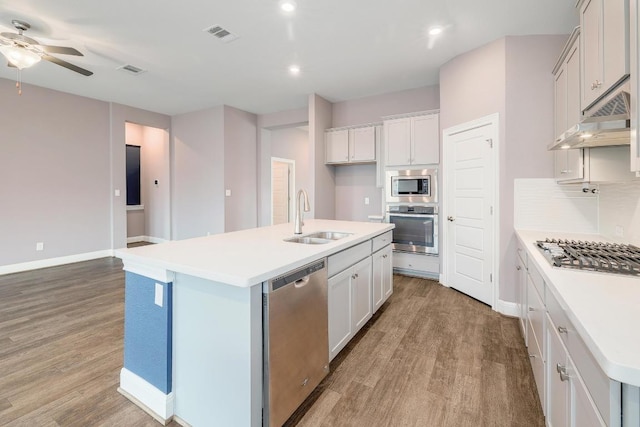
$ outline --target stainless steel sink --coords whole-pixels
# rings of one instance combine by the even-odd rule
[[[286,239],[283,241],[290,242],[306,244],[325,244],[331,242],[331,240],[327,239],[320,238],[307,236],[303,236],[299,237],[294,237]]]
[[[328,243],[332,241],[338,240],[351,235],[351,233],[338,232],[328,231],[321,231],[302,236],[298,236],[285,239],[283,241],[289,242],[307,244],[324,244]]]
[[[322,231],[320,232],[312,233],[306,236],[308,237],[333,240],[338,240],[347,237],[351,235],[351,233],[338,232],[332,231]]]

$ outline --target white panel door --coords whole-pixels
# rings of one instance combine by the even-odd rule
[[[444,191],[447,196],[446,225],[447,229],[446,252],[447,285],[452,287],[480,301],[490,305],[494,304],[493,266],[494,234],[492,215],[494,195],[492,148],[494,135],[497,135],[497,121],[483,126],[448,134],[445,142],[447,153],[446,167],[447,173]]]
[[[290,164],[285,162],[277,161],[272,161],[272,223],[273,225],[290,222]]]

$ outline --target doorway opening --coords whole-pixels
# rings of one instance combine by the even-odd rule
[[[159,243],[170,240],[170,169],[169,134],[167,130],[125,122],[125,142],[127,150],[127,195],[126,217],[127,227],[127,245],[133,245],[140,244],[140,242]]]
[[[293,202],[294,202],[295,180],[295,160],[272,157],[271,160],[271,211],[272,225],[287,223],[292,221],[294,209]]]

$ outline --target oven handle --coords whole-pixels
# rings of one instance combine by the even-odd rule
[[[421,218],[434,218],[438,216],[438,214],[414,214],[394,213],[388,213],[389,218],[390,217],[400,217]]]

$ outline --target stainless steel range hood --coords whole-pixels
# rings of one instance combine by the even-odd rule
[[[626,145],[630,144],[630,88],[629,79],[624,82],[585,111],[585,117],[582,122],[574,126],[562,134],[558,139],[548,146],[548,150],[557,150],[575,148]]]

